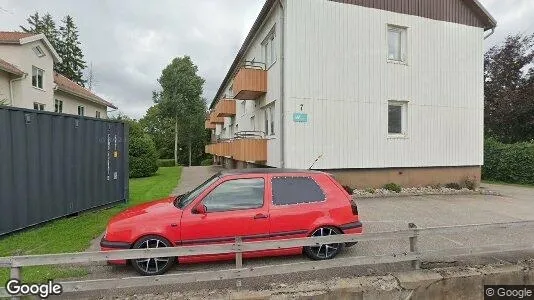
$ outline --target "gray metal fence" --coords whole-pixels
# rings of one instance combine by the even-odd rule
[[[127,201],[128,193],[128,128],[124,123],[120,122],[7,107],[0,107],[0,236],[8,233],[47,221],[97,207],[114,203]]]

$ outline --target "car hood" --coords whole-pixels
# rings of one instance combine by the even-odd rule
[[[120,213],[111,219],[110,224],[117,223],[121,223],[133,221],[154,220],[160,217],[171,215],[180,215],[181,211],[174,205],[174,201],[176,197],[167,197],[169,198],[162,199],[132,207]]]

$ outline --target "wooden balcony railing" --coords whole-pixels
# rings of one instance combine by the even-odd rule
[[[210,120],[209,118],[210,123],[215,124],[224,124],[224,117],[217,117],[216,113],[214,112],[213,111],[210,115]]]
[[[216,128],[216,124],[210,122],[210,120],[206,120],[205,123],[205,129],[214,129]]]
[[[236,115],[236,102],[235,100],[221,99],[217,104],[215,110],[215,115],[218,117],[232,117]]]
[[[214,144],[206,145],[205,152],[214,155],[224,157],[230,157],[236,160],[243,161],[263,162],[267,160],[267,139],[236,139],[238,140],[233,140],[221,142]]]
[[[267,71],[262,69],[250,68],[241,68],[238,72],[234,79],[233,88],[234,98],[242,100],[254,100],[267,92]]]

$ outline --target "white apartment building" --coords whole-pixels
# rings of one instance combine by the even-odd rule
[[[62,60],[45,36],[41,34],[37,34],[17,32],[0,32],[0,104],[15,107],[98,118],[107,118],[107,108],[117,109],[114,105],[62,75],[55,72],[53,68],[54,63]]]
[[[497,23],[477,0],[402,0],[392,1],[356,0],[267,0],[261,12],[222,83],[211,105],[206,127],[212,130],[212,144],[205,149],[227,167],[238,168],[260,165],[270,167],[297,168],[312,168],[333,173],[342,183],[355,187],[380,186],[389,182],[412,186],[460,182],[468,178],[479,181],[483,158],[483,70],[484,40]]]

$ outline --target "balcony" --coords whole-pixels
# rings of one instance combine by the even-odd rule
[[[236,100],[220,99],[215,108],[215,115],[218,117],[232,117],[236,115]]]
[[[216,128],[216,124],[210,122],[209,118],[208,120],[205,120],[205,129],[214,129]]]
[[[255,100],[259,97],[267,92],[267,72],[261,68],[248,68],[242,67],[238,72],[234,79],[233,87],[234,99],[247,100]]]
[[[214,112],[210,114],[209,122],[213,124],[224,124],[224,117],[217,117],[216,113]]]
[[[258,134],[253,136],[249,133],[236,133],[237,138],[230,140],[220,141],[214,144],[206,145],[205,152],[214,155],[224,157],[230,157],[238,161],[259,162],[267,161],[267,140]]]

